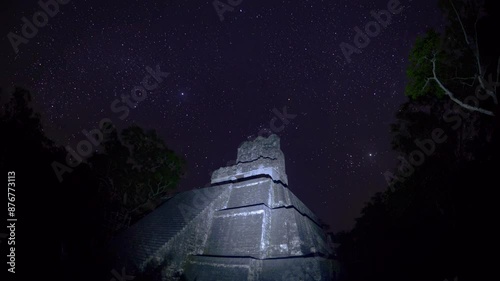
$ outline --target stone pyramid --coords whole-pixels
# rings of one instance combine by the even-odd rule
[[[280,140],[275,134],[265,138],[260,136],[253,140],[244,142],[238,148],[236,164],[220,168],[212,173],[211,186],[180,193],[170,199],[119,236],[115,242],[116,268],[126,267],[128,273],[144,276],[149,280],[231,280],[335,280],[333,253],[319,220],[289,189],[285,166],[285,157],[280,148]]]

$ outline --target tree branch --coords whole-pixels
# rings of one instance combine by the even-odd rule
[[[499,83],[500,66],[500,56],[499,56],[497,64],[497,71],[496,76],[497,74],[496,81],[495,85],[494,87],[496,93],[497,91],[497,86]]]
[[[476,76],[472,77],[455,77],[451,79],[454,80],[467,80],[474,79],[472,80],[476,79]]]
[[[429,83],[430,80],[431,82],[432,78],[428,78],[427,77],[426,82],[422,88],[421,87],[421,91],[422,91],[426,88]]]
[[[450,90],[441,82],[437,76],[436,69],[436,57],[434,56],[435,57],[431,60],[432,64],[432,70],[433,76],[431,79],[435,81],[438,85],[445,93],[445,94],[449,96],[451,100],[458,104],[462,107],[468,109],[472,111],[476,111],[487,115],[494,116],[494,113],[490,111],[477,107],[472,106],[462,102],[462,101],[458,100]]]
[[[454,5],[452,0],[450,0],[450,3],[456,15],[462,29],[466,43],[470,46],[470,43],[466,32],[462,22],[460,16],[457,11]]]
[[[473,50],[474,55],[476,58],[478,68],[479,76],[482,76],[483,74],[482,66],[481,66],[479,50],[478,42],[477,29],[477,25],[479,18],[479,13],[478,11],[478,15],[474,24],[474,28],[475,36],[474,34],[475,40],[475,50]]]
[[[493,98],[495,104],[497,104],[498,103],[496,93],[491,90],[488,87],[485,83],[484,78],[483,76],[479,76],[478,79],[480,83],[481,87],[487,94]],[[490,82],[492,79],[490,75],[490,77]],[[496,90],[496,84],[495,86],[495,92]]]
[[[453,80],[459,80],[461,84],[471,87],[475,86],[474,85],[474,83],[477,77],[475,76],[473,77],[464,77],[466,78],[459,77],[455,77],[450,79]],[[467,80],[472,80],[472,82],[470,84],[465,82],[463,82]]]

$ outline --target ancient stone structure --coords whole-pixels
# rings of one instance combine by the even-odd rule
[[[333,269],[332,250],[320,225],[319,219],[288,189],[288,182],[285,170],[285,159],[280,147],[280,140],[275,134],[266,138],[258,137],[254,140],[242,143],[238,149],[236,164],[228,167],[223,167],[213,172],[210,187],[203,188],[181,193],[171,198],[154,211],[120,235],[115,242],[116,268],[126,268],[129,275],[145,276],[147,280],[231,280],[333,280],[336,274]]]

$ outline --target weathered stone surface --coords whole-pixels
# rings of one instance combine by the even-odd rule
[[[298,199],[287,187],[286,191],[289,199],[288,205],[291,206],[295,207],[299,212],[305,215],[318,224],[320,224],[320,222],[317,216]]]
[[[332,260],[322,258],[333,255],[325,234],[319,225],[319,220],[288,188],[283,154],[280,148],[278,136],[273,135],[268,138],[259,137],[252,141],[242,143],[238,149],[237,164],[219,169],[212,174],[212,183],[218,183],[211,187],[194,190],[178,194],[124,233],[119,237],[116,268],[127,267],[127,272],[132,272],[137,275],[147,275],[147,280],[180,280],[181,274],[185,280],[327,280],[332,278]],[[148,275],[152,268],[156,275]]]
[[[257,178],[241,182],[225,185],[227,186],[231,186],[231,196],[226,208],[232,208],[260,204],[264,204],[271,208],[289,207],[293,207],[319,225],[320,223],[316,215],[299,200],[289,189],[278,183],[273,182],[271,179],[263,178]]]
[[[278,160],[284,169],[284,155],[280,148],[280,140],[278,136],[273,134],[266,138],[260,136],[250,141],[246,141],[240,144],[237,151],[237,162],[248,162],[256,160],[260,158],[266,158]]]
[[[208,187],[210,188],[199,189],[181,193],[175,196],[164,203],[154,211],[135,224],[126,231],[117,237],[112,244],[111,248],[115,255],[115,262],[132,270],[133,268],[142,269],[155,256],[157,252],[184,229],[190,222],[211,204],[213,204],[215,199],[220,197],[223,192],[229,192],[229,190],[216,187]]]
[[[276,259],[264,260],[259,280],[264,281],[314,281],[333,280],[334,277],[332,261],[319,257],[296,257],[298,258]]]
[[[224,209],[215,212],[209,237],[203,254],[208,255],[219,255],[261,258],[271,258],[306,255],[320,253],[324,255],[330,254],[325,242],[326,238],[320,227],[293,207],[283,207],[272,209],[263,204],[238,208]],[[234,188],[229,198],[233,198]]]
[[[265,206],[255,206],[246,208],[218,211],[214,216],[212,225],[205,249],[204,255],[249,256],[259,258],[261,254],[262,244],[266,221]]]
[[[195,256],[191,256],[187,262],[186,269],[184,276],[186,280],[206,281],[210,280],[233,281],[239,280],[254,281],[260,280],[260,274],[262,270],[262,261],[249,258],[219,257]]]
[[[271,198],[271,192],[273,181],[269,179],[265,178],[259,178],[235,184],[231,186],[231,192],[227,208],[231,208],[240,207],[259,204],[264,204],[268,205]]]
[[[259,137],[252,141],[243,142],[238,149],[236,164],[228,167],[222,167],[212,173],[211,184],[229,181],[235,181],[244,178],[261,175],[265,175],[270,176],[273,180],[288,184],[288,180],[285,170],[285,164],[284,155],[280,148],[280,139],[274,134],[267,138]]]
[[[227,167],[223,167],[213,172],[211,180],[212,184],[229,181],[236,181],[245,178],[256,176],[265,175],[270,176],[273,180],[283,182],[281,183],[288,184],[287,174],[272,165],[277,161],[264,158],[262,158],[251,162],[243,163],[239,163],[235,165]]]
[[[335,275],[331,260],[316,256],[279,259],[275,259],[257,260],[249,258],[217,257],[196,256],[190,258],[187,264],[185,274],[185,279],[192,281],[236,280],[261,281],[319,281],[334,280]]]
[[[228,281],[245,280],[256,280],[251,272],[253,262],[252,259],[246,258],[230,258],[218,257],[196,256],[192,256],[187,263],[184,277],[187,280],[205,281],[212,280]]]
[[[284,257],[302,255],[301,246],[301,238],[299,234],[297,222],[296,223],[293,209],[280,208],[280,209],[273,210],[271,221],[271,230],[269,247],[267,250],[267,256],[272,258],[277,257]]]
[[[328,243],[328,241],[325,233],[324,232],[318,225],[314,224],[308,224],[308,229],[309,233],[308,236],[311,237],[312,243],[312,244],[314,248],[311,252],[315,254],[320,253],[326,256],[331,255],[333,255],[333,250]]]

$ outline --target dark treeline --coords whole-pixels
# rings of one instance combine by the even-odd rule
[[[388,184],[387,190],[376,194],[366,205],[351,232],[336,233],[337,255],[341,265],[341,279],[347,281],[442,281],[446,279],[464,281],[499,280],[500,231],[498,227],[499,205],[500,113],[497,99],[500,69],[498,31],[500,15],[493,5],[497,2],[492,0],[485,3],[478,1],[439,1],[448,23],[446,30],[428,32],[417,39],[409,58],[407,100],[396,114],[396,120],[390,129],[393,136],[393,148],[400,155],[401,164],[385,174]],[[146,131],[134,125],[121,131],[111,127],[103,134],[100,148],[82,163],[70,165],[67,160],[68,152],[45,135],[40,115],[33,111],[30,92],[18,87],[1,101],[0,124],[1,135],[0,168],[5,178],[8,171],[16,171],[16,242],[16,266],[21,275],[52,280],[113,280],[103,254],[106,244],[114,235],[151,211],[174,191],[185,167],[184,161],[168,148],[154,131]],[[66,169],[60,181],[54,169],[55,161],[66,167],[57,165],[59,171]],[[1,242],[2,253],[7,252],[7,243]]]
[[[134,125],[118,132],[110,123],[101,138],[98,133],[93,136],[101,143],[94,152],[80,164],[76,158],[69,157],[66,149],[55,144],[44,132],[40,115],[33,110],[31,92],[17,87],[12,93],[2,93],[3,103],[0,119],[2,142],[0,154],[0,169],[7,179],[7,171],[15,171],[16,177],[16,241],[16,274],[20,280],[30,280],[32,276],[54,280],[111,280],[113,276],[105,258],[106,248],[111,238],[157,207],[164,198],[172,194],[183,173],[185,165],[183,160],[167,147],[154,131],[146,131]],[[2,252],[7,252],[7,243],[1,243]]]
[[[500,150],[499,109],[497,100],[500,65],[498,35],[498,10],[493,7],[494,1],[483,3],[476,1],[440,1],[440,5],[448,22],[446,29],[440,32],[430,30],[415,41],[410,57],[406,95],[410,98],[400,108],[396,115],[396,122],[390,127],[393,138],[392,147],[399,154],[400,165],[385,173],[388,184],[386,191],[375,194],[365,206],[352,231],[335,234],[339,244],[338,256],[342,265],[342,280],[357,281],[383,280],[428,281],[458,280],[465,281],[500,280],[498,254],[500,250],[498,220],[500,212],[499,195]]]

